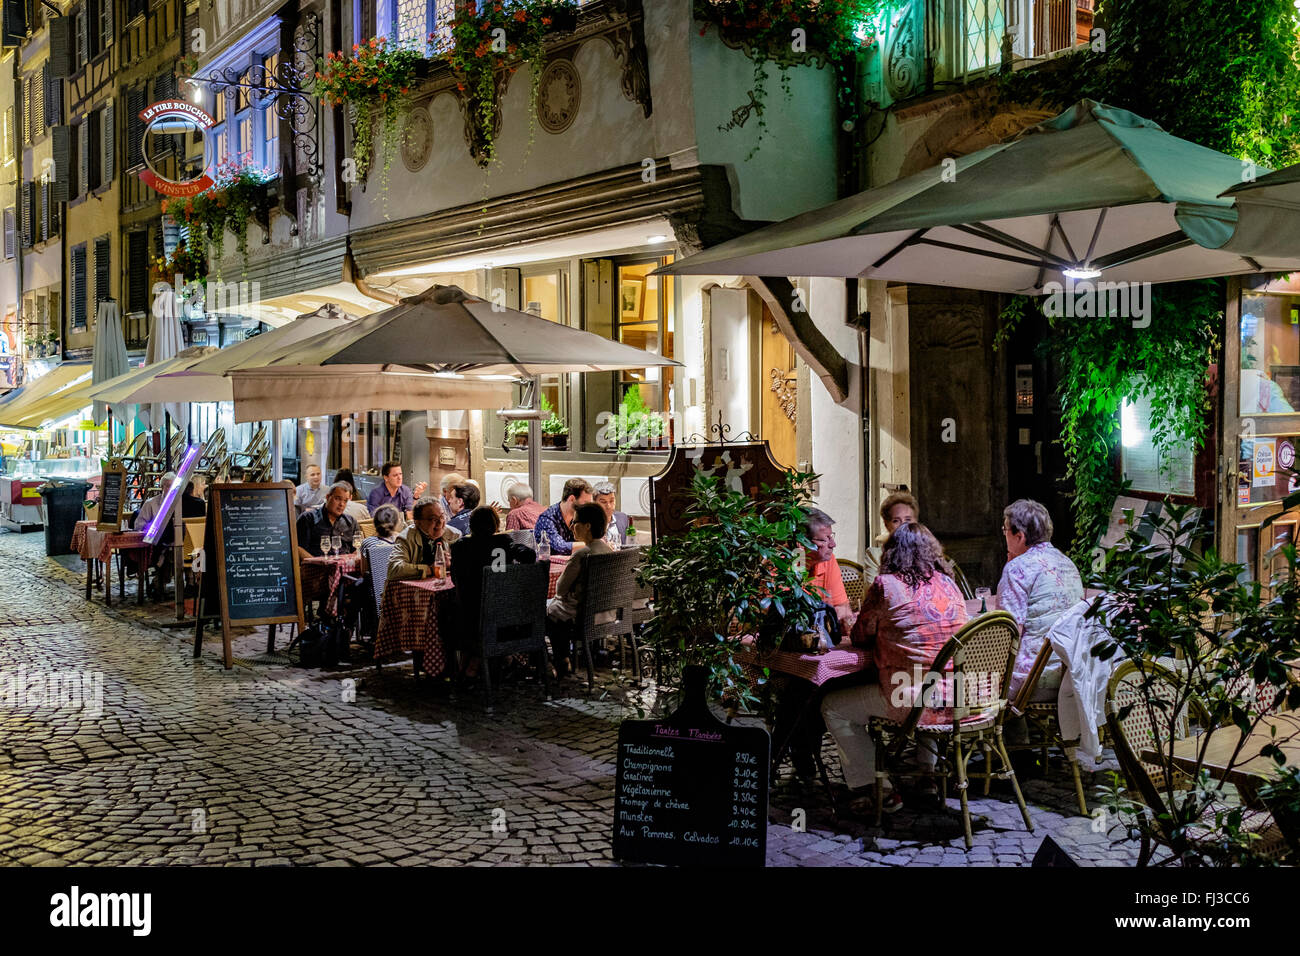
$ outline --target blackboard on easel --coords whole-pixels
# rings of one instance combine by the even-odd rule
[[[204,549],[205,566],[196,629],[195,655],[200,654],[203,619],[220,609],[225,667],[232,667],[231,627],[287,623],[304,625],[293,500],[295,490],[291,482],[215,484],[210,490]]]
[[[121,527],[123,507],[126,494],[126,470],[120,459],[111,459],[103,469],[99,495],[99,504],[96,530],[103,532],[118,532]]]
[[[612,848],[615,858],[633,862],[703,866],[765,866],[770,735],[764,727],[740,727],[724,724],[711,714],[705,702],[705,676],[701,669],[687,668],[683,706],[663,720],[624,721],[619,732]]]

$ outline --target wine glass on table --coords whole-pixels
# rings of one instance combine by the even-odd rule
[[[987,587],[980,587],[975,590],[976,597],[980,600],[981,604],[979,611],[980,615],[988,612],[987,601],[992,594],[991,589]]]
[[[323,556],[327,558],[330,557],[332,550],[332,540],[330,535],[322,535],[320,539],[320,549]]]
[[[335,555],[342,556],[342,536],[339,534],[335,534],[331,536],[332,549]]]

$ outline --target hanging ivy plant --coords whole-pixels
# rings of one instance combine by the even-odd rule
[[[886,0],[694,0],[694,17],[705,24],[699,34],[704,37],[712,25],[725,41],[742,47],[754,62],[754,110],[758,118],[758,139],[746,159],[756,154],[766,131],[764,112],[768,63],[778,67],[782,90],[787,100],[791,97],[789,68],[800,65],[832,64],[837,72],[836,88],[838,105],[850,115],[856,114],[853,77],[859,53],[876,43],[874,35],[861,39],[858,32],[887,5]]]
[[[525,61],[531,65],[531,84],[529,98],[530,119],[535,122],[541,75],[545,64],[544,39],[553,33],[574,29],[578,12],[578,0],[515,0],[509,3],[468,1],[449,25],[449,38],[430,33],[429,39],[434,55],[446,58],[457,81],[457,89],[467,97],[475,142],[475,159],[485,167],[495,159],[499,98],[498,73],[513,74]]]
[[[247,263],[247,234],[250,220],[268,221],[270,202],[267,185],[276,177],[255,165],[231,162],[218,167],[213,186],[193,197],[164,199],[161,211],[188,228],[187,257],[191,265],[196,258],[206,263],[210,251],[219,265],[224,253],[224,235],[228,228],[236,237],[238,254]]]
[[[345,106],[352,129],[356,181],[365,182],[374,159],[374,128],[380,126],[379,144],[382,154],[381,186],[386,210],[388,181],[393,157],[400,144],[400,118],[410,106],[409,95],[421,58],[420,51],[390,42],[383,37],[370,39],[367,44],[354,44],[350,56],[341,51],[329,53],[317,62],[314,93],[332,106]]]

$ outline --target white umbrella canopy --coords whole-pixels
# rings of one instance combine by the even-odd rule
[[[599,372],[680,364],[673,360],[523,312],[498,307],[455,286],[434,286],[420,294],[406,299],[391,308],[356,320],[336,333],[307,340],[277,354],[266,367],[303,366],[346,366],[356,373],[386,371],[398,365],[436,371],[521,375],[573,372]]]
[[[169,288],[162,296],[157,305],[146,352],[146,365],[151,366],[174,357],[185,347],[184,336],[177,313],[175,292]],[[164,425],[167,413],[183,432],[188,426],[190,410],[188,400],[165,403],[154,402],[139,411],[148,428],[161,429]]]
[[[98,305],[92,366],[92,381],[97,384],[106,382],[126,372],[128,368],[128,360],[120,313],[116,301],[103,299]],[[98,426],[106,421],[109,409],[105,402],[97,400],[93,404],[93,420]]]
[[[222,349],[212,349],[204,360],[162,374],[143,384],[132,396],[135,401],[218,402],[235,400],[232,382],[227,373],[236,368],[257,368],[265,365],[274,356],[293,349],[297,343],[312,337],[335,332],[354,319],[335,305],[325,305],[284,325]]]
[[[1168,134],[1156,124],[1132,113],[1085,100],[1053,119],[1026,130],[1010,140],[726,242],[657,270],[661,274],[862,277],[1036,295],[1047,282],[1064,282],[1065,269],[1081,278],[1158,283],[1254,272],[1300,269],[1300,246],[1272,256],[1202,245],[1204,229],[1185,230],[1183,218],[1215,209],[1230,217],[1232,200],[1220,194],[1242,181],[1242,161]]]
[[[132,406],[147,401],[139,396],[141,391],[158,376],[171,372],[185,369],[218,351],[215,347],[197,346],[183,349],[175,356],[160,362],[140,366],[119,377],[93,387],[91,393],[95,400],[107,403],[115,415],[124,416]]]

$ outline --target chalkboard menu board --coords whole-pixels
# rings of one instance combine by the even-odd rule
[[[114,459],[103,469],[99,495],[99,505],[96,527],[98,531],[110,532],[120,530],[126,489],[126,471],[119,459]]]
[[[680,865],[761,866],[765,864],[770,736],[763,727],[732,727],[715,719],[704,703],[704,677],[689,676],[684,706],[664,720],[624,721],[619,732],[613,835],[614,857],[626,861]]]
[[[216,572],[227,667],[231,666],[230,633],[231,626],[284,623],[303,624],[292,486],[291,482],[218,484],[211,487],[209,505],[209,533],[216,552],[213,556],[205,545],[208,575]]]

